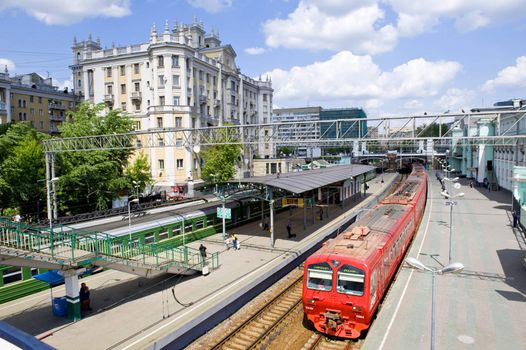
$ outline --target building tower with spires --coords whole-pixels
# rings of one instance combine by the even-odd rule
[[[73,62],[71,66],[76,93],[83,99],[95,103],[105,103],[108,109],[120,109],[130,115],[137,130],[147,130],[161,128],[198,128],[231,124],[238,125],[270,123],[273,90],[270,81],[258,81],[242,74],[236,64],[236,53],[230,44],[223,45],[217,32],[207,34],[202,23],[195,18],[191,25],[175,22],[171,30],[167,20],[162,31],[153,24],[148,42],[139,44],[103,49],[99,40],[93,41],[90,36],[86,41],[73,41]],[[175,186],[200,179],[200,163],[193,151],[182,146],[171,148],[161,147],[145,151],[150,160],[152,175],[158,186]],[[269,155],[273,148],[262,143],[250,153],[263,157]],[[164,140],[157,140],[161,145]]]

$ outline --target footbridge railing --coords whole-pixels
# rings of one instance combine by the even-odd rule
[[[116,237],[100,232],[93,232],[75,229],[68,229],[62,226],[53,229],[31,226],[24,223],[14,222],[6,218],[0,218],[0,255],[17,259],[29,260],[34,260],[36,268],[39,262],[54,263],[59,269],[65,269],[89,265],[110,266],[115,269],[129,272],[139,270],[153,270],[157,272],[187,273],[193,270],[202,270],[205,265],[212,270],[218,267],[218,253],[210,254],[206,259],[202,258],[198,250],[185,246],[181,246],[174,243],[151,243],[147,244],[139,240],[130,240],[125,237]]]

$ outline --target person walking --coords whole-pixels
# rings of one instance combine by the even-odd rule
[[[92,310],[92,309],[90,305],[90,292],[88,287],[85,283],[81,283],[81,287],[79,293],[79,298],[81,306],[81,310]]]

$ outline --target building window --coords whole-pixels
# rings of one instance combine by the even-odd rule
[[[38,103],[40,103],[41,105],[42,101],[42,97],[39,97],[38,99]]]
[[[137,63],[135,64],[134,65],[134,74],[139,74],[139,64]]]
[[[178,96],[173,96],[173,105],[175,106],[179,106],[180,104],[180,97]]]
[[[235,90],[235,82],[233,81],[231,81],[231,90]]]
[[[121,65],[120,68],[120,74],[121,76],[125,76],[125,65]]]
[[[162,106],[166,105],[165,104],[165,97],[163,96],[159,96],[159,104]]]
[[[233,94],[231,97],[231,104],[234,105],[235,105],[236,101],[236,98]]]
[[[35,112],[34,108],[30,108],[30,116],[34,116]]]
[[[41,109],[39,109],[39,116],[42,117],[43,115],[43,110]]]
[[[158,162],[158,166],[159,170],[164,170],[164,161],[163,159],[159,159]]]
[[[18,102],[18,107],[21,108],[22,106],[22,100],[19,99]]]
[[[135,106],[135,110],[138,111],[140,110],[140,103],[136,103]]]
[[[123,102],[122,101],[121,106],[122,111],[126,111],[126,102]]]
[[[113,86],[111,85],[107,85],[107,93],[108,95],[112,95],[113,93]]]
[[[163,147],[164,145],[164,139],[160,137],[158,139],[158,146]]]
[[[157,117],[157,126],[158,128],[162,128],[163,126],[163,118],[161,117]]]
[[[267,94],[263,94],[263,101],[266,102],[267,100]]]
[[[158,68],[164,68],[164,57],[161,55],[159,55],[158,58]]]
[[[172,55],[172,68],[178,68],[179,66],[179,56],[177,55]]]
[[[30,96],[30,102],[33,103],[34,101],[34,96]]]
[[[172,75],[172,83],[174,87],[179,87],[180,85],[180,79],[179,75]]]
[[[134,125],[134,129],[136,130],[140,130],[141,128],[141,122],[139,121],[135,121]]]
[[[177,159],[176,162],[177,169],[181,170],[182,168],[183,170],[183,159]]]
[[[111,67],[107,67],[106,70],[106,76],[109,78],[113,77],[112,76],[112,69]]]
[[[196,118],[192,118],[192,128],[194,128],[195,130],[196,126]]]
[[[44,127],[44,122],[42,121],[40,121],[40,129],[43,129]]]
[[[175,127],[180,128],[182,127],[182,117],[175,117]]]
[[[120,85],[121,89],[121,94],[126,94],[126,84],[122,84]]]
[[[176,141],[176,147],[182,147],[183,143],[183,140],[181,138],[177,138]]]
[[[158,79],[159,88],[164,88],[165,82],[164,75],[160,75],[159,74]]]
[[[81,88],[81,81],[79,78],[78,82],[77,86],[79,87],[77,88]]]
[[[140,84],[139,82],[135,82],[134,85],[135,92],[139,92],[140,90]]]

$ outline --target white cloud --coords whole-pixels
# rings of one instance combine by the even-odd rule
[[[210,13],[216,13],[221,11],[232,6],[233,0],[187,0],[188,3],[192,6],[196,8],[200,8]]]
[[[73,83],[71,80],[67,79],[63,81],[62,82],[58,80],[54,80],[54,84],[52,85],[58,86],[59,90],[63,90],[66,88],[68,88],[68,90],[73,90]]]
[[[15,63],[12,61],[8,59],[4,58],[0,58],[0,73],[4,73],[5,71],[5,69],[6,65],[9,72],[10,73],[12,73],[16,68]]]
[[[276,103],[283,105],[290,105],[297,101],[309,100],[314,101],[328,101],[345,100],[366,105],[370,108],[378,108],[383,103],[398,100],[426,98],[436,96],[441,93],[445,85],[453,80],[462,67],[459,63],[450,61],[441,61],[431,62],[421,58],[412,60],[396,67],[391,71],[383,71],[375,64],[370,56],[361,56],[355,55],[348,51],[343,51],[336,54],[326,61],[318,62],[305,66],[296,66],[288,70],[276,69],[268,73],[272,78]]]
[[[323,1],[319,0],[302,0],[296,9],[285,19],[275,19],[267,21],[263,24],[263,31],[266,36],[266,45],[273,48],[280,47],[315,50],[326,49],[335,51],[344,49],[359,53],[372,54],[389,51],[396,45],[398,37],[395,28],[391,25],[382,26],[378,24],[384,19],[384,13],[374,1],[364,0],[353,2],[338,0]]]
[[[268,50],[269,49],[258,47],[255,47],[251,48],[247,48],[244,50],[247,54],[254,55],[259,55],[267,52]]]
[[[97,17],[123,17],[131,14],[130,5],[130,0],[92,0],[88,1],[82,0],[3,0],[0,4],[0,11],[12,9],[18,9],[23,11],[43,22],[49,25],[61,24],[66,25],[80,22],[86,18]]]
[[[526,13],[523,9],[525,0],[417,0],[300,0],[298,6],[284,18],[274,18],[263,23],[262,29],[266,37],[266,45],[272,48],[283,47],[295,49],[322,50],[347,50],[360,54],[375,54],[392,51],[401,37],[414,36],[431,30],[442,21],[453,21],[459,31],[468,31],[491,25],[505,23],[526,17]],[[385,15],[386,11],[393,12],[397,18],[392,20]]]
[[[472,103],[475,96],[475,92],[471,90],[467,89],[452,88],[447,90],[445,94],[440,97],[435,103],[436,106],[441,108],[445,110],[458,111],[462,109],[468,110]]]
[[[409,109],[419,109],[423,108],[423,103],[419,100],[411,99],[413,100],[408,101],[405,103],[404,104],[404,108]]]
[[[498,87],[521,88],[526,87],[526,56],[521,56],[516,59],[516,65],[507,67],[498,72],[497,77],[494,79],[486,81],[482,87],[482,90],[487,91],[491,91]]]
[[[400,30],[400,35],[416,35],[431,29],[442,19],[453,19],[458,30],[465,31],[473,30],[493,24],[498,23],[502,23],[525,17],[523,0],[501,0],[497,1],[493,0],[442,0],[438,1],[434,0],[387,0],[394,10],[399,16],[397,28]]]

